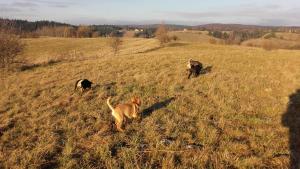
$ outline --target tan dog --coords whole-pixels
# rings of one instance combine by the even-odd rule
[[[131,103],[122,104],[118,104],[114,109],[110,102],[111,97],[110,96],[107,100],[107,104],[112,111],[112,114],[115,119],[115,122],[118,130],[122,132],[124,131],[122,128],[123,121],[124,122],[126,122],[126,118],[132,119],[133,118],[137,118],[138,116],[139,108],[141,104],[141,100],[139,98],[135,97],[134,96],[131,100]]]

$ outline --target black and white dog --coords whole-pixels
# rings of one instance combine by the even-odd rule
[[[79,79],[81,80],[77,80],[75,84],[75,89],[74,90],[75,92],[77,88],[80,88],[81,92],[85,92],[83,91],[90,89],[92,84],[94,84],[92,82],[86,79]]]
[[[188,61],[188,66],[187,64],[188,69],[187,69],[189,72],[188,79],[190,79],[190,77],[193,73],[196,78],[200,73],[203,67],[202,63],[198,61],[195,61],[191,59]]]

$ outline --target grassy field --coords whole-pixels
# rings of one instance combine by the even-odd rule
[[[299,50],[300,48],[300,35],[296,33],[276,33],[274,37],[267,39],[264,38],[252,39],[242,42],[241,46],[242,45],[245,46],[260,47],[269,46],[270,49],[282,49]]]
[[[177,36],[180,41],[187,42],[205,43],[209,43],[211,39],[213,39],[217,41],[217,42],[221,42],[221,40],[208,35],[208,32],[204,31],[185,31],[187,32],[181,31],[173,31],[168,33],[170,34],[168,35],[173,36]]]
[[[300,51],[286,50],[266,51],[262,49],[239,46],[211,45],[207,43],[179,41],[161,48],[155,39],[126,39],[119,54],[115,57],[107,45],[107,39],[70,39],[43,38],[26,40],[27,48],[23,55],[28,63],[36,64],[18,71],[1,71],[0,108],[0,168],[198,168],[289,168],[289,131],[282,123],[282,116],[287,113],[289,98],[300,86]],[[127,101],[132,95],[137,95],[142,99],[141,118],[128,124],[124,133],[115,132],[113,120],[106,102],[107,96],[113,96],[112,101],[113,105]],[[205,67],[211,67],[211,71],[207,71],[197,78],[187,79],[186,62],[190,58],[201,61]],[[82,95],[73,91],[75,80],[86,77],[95,83],[92,89]],[[52,59],[56,62],[48,62]]]

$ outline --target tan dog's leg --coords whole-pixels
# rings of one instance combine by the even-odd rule
[[[118,130],[118,131],[123,132],[125,131],[122,129],[123,119],[124,119],[120,114],[113,112],[113,114],[111,115],[113,115],[115,119],[115,123]]]
[[[122,129],[122,122],[116,121],[115,123],[118,131],[123,132],[125,131]]]

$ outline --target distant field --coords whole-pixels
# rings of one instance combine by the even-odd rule
[[[7,72],[1,70],[0,109],[0,168],[145,168],[288,168],[290,151],[288,128],[283,126],[282,119],[287,113],[289,98],[300,86],[300,51],[292,50],[280,50],[268,51],[258,48],[239,46],[215,45],[187,39],[196,37],[176,32],[180,40],[161,48],[155,39],[125,39],[119,55],[114,56],[108,47],[106,38],[88,39],[72,39],[46,38],[26,40],[27,48],[23,55],[29,64],[37,64],[21,71]],[[133,94],[142,98],[141,119],[127,124],[125,134],[113,131],[113,120],[106,102],[107,96],[113,96],[112,103],[126,102]],[[187,79],[186,63],[189,58],[198,60],[211,69],[197,78]],[[95,83],[92,90],[82,95],[73,92],[75,80],[86,77]],[[52,59],[57,60],[52,64],[37,65]],[[199,39],[210,39],[204,34],[199,34]],[[295,118],[291,123],[300,123]]]
[[[191,42],[206,43],[210,43],[208,42],[212,39],[218,40],[217,39],[212,37],[208,35],[208,32],[204,31],[185,31],[187,32],[181,31],[173,31],[168,34],[171,36],[172,36],[176,35],[179,39],[180,41]]]
[[[255,39],[251,39],[242,43],[243,47],[244,46],[263,47],[267,45],[271,47],[273,49],[285,49],[300,50],[300,34],[292,33],[277,33],[276,32],[275,37],[268,39],[263,38]]]

